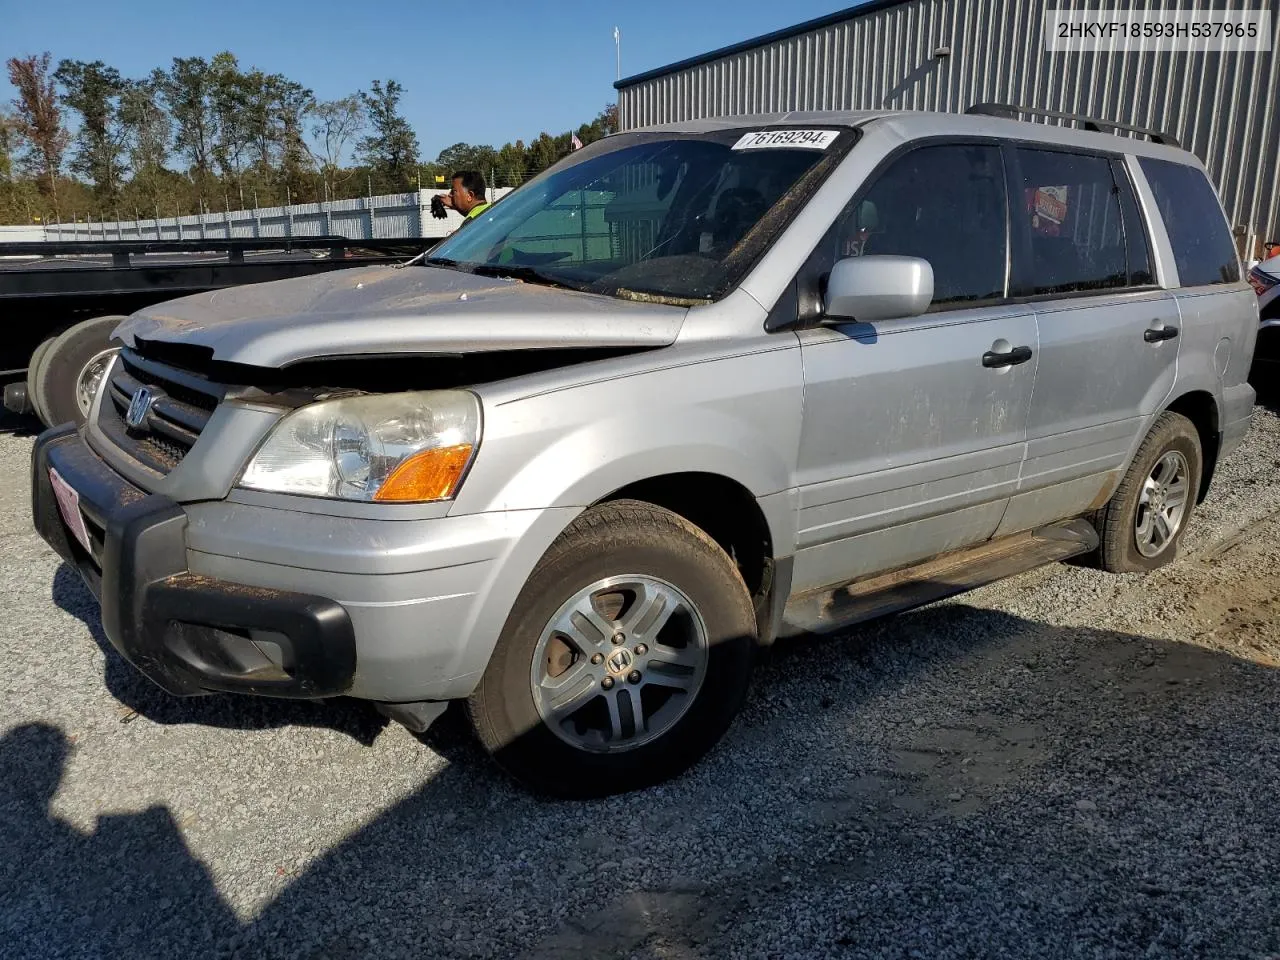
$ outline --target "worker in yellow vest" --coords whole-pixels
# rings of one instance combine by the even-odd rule
[[[443,205],[458,212],[467,220],[474,219],[490,205],[486,198],[487,192],[487,184],[482,174],[477,171],[466,170],[454,173],[451,178],[451,187],[449,192],[440,196]]]

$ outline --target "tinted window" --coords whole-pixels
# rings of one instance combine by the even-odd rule
[[[1021,178],[1021,196],[1015,197],[1015,218],[1025,239],[1025,264],[1020,257],[1017,272],[1021,291],[1034,295],[1065,293],[1123,287],[1128,283],[1127,255],[1121,221],[1120,203],[1109,162],[1106,158],[1031,149],[1017,149]]]
[[[1181,286],[1237,282],[1240,277],[1239,260],[1216,195],[1203,173],[1194,167],[1169,161],[1141,158],[1140,165],[1150,185],[1171,243]]]
[[[1005,289],[1007,212],[1002,161],[997,147],[950,145],[917,149],[892,164],[863,194],[846,208],[818,252],[826,271],[841,257],[869,255],[907,255],[929,260],[934,272],[934,307],[1003,297]]]
[[[1151,265],[1150,247],[1145,223],[1141,215],[1128,175],[1119,161],[1113,161],[1112,168],[1113,176],[1119,188],[1130,285],[1139,286],[1154,284],[1154,272]]]

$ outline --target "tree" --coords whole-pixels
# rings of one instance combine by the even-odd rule
[[[378,80],[373,80],[370,93],[362,91],[359,95],[367,111],[372,133],[360,140],[357,148],[359,157],[370,169],[371,176],[382,189],[403,189],[411,183],[418,166],[419,145],[416,135],[406,119],[399,112],[399,104],[404,88],[393,78],[383,86]]]
[[[159,102],[164,74],[157,69],[148,79],[126,81],[119,99],[119,118],[132,177],[125,189],[130,195],[129,199],[151,211],[166,196],[169,178],[173,175],[165,167],[169,152],[171,133],[170,118]]]
[[[460,170],[477,170],[488,178],[496,165],[498,154],[492,147],[457,143],[440,152],[435,164],[444,169],[444,176]]]
[[[12,102],[17,111],[15,130],[26,149],[20,160],[23,168],[39,176],[42,189],[57,203],[57,180],[68,143],[68,136],[63,124],[54,81],[49,73],[51,54],[46,52],[38,56],[16,57],[7,60],[9,80],[19,93]]]
[[[210,149],[211,156],[224,180],[230,179],[232,187],[238,191],[243,201],[242,178],[245,164],[244,157],[250,142],[249,100],[250,96],[246,77],[240,71],[237,59],[229,51],[216,54],[210,64],[208,79],[208,94],[209,112],[216,134]]]
[[[610,135],[620,131],[619,121],[618,104],[615,102],[606,105],[604,109],[598,118],[602,124],[604,134]]]
[[[168,157],[171,133],[171,121],[159,101],[162,82],[155,71],[148,79],[126,81],[120,95],[119,116],[130,166],[135,176],[144,170],[163,167]]]
[[[300,196],[305,176],[313,167],[312,157],[306,146],[304,136],[304,123],[316,104],[313,91],[280,75],[273,75],[273,82],[270,86],[273,98],[272,110],[274,134],[278,145],[280,174],[286,186],[286,198]]]
[[[211,97],[214,78],[210,65],[201,57],[173,58],[171,69],[163,75],[162,97],[174,121],[174,146],[177,152],[186,158],[200,181],[210,175],[213,146],[216,142],[216,120],[212,111]]]
[[[517,140],[514,144],[510,143],[505,144],[497,153],[494,166],[494,187],[512,187],[517,186],[524,181],[526,170],[526,149],[523,140]]]
[[[411,189],[421,170],[425,185],[460,169],[477,169],[496,186],[516,186],[570,153],[572,134],[586,144],[616,129],[616,108],[608,105],[594,119],[558,136],[543,132],[533,143],[517,140],[501,147],[456,142],[420,166],[418,137],[400,111],[405,89],[395,80],[376,81],[364,92],[318,104],[311,90],[281,74],[243,66],[229,50],[208,58],[178,57],[140,79],[130,79],[101,61],[61,60],[52,71],[50,54],[8,60],[8,73],[17,92],[12,115],[0,110],[0,222],[23,222],[60,214],[149,218],[201,212],[213,207],[293,201],[349,196],[355,183],[385,192]],[[75,114],[73,139],[63,125],[63,110]]]
[[[255,69],[239,76],[239,84],[244,133],[252,156],[255,176],[263,186],[276,190],[282,183],[285,189],[279,192],[280,201],[286,201],[301,189],[304,172],[312,165],[302,135],[303,124],[314,103],[313,91],[279,74],[268,74]]]
[[[616,104],[609,104],[589,123],[581,125],[576,132],[581,142],[585,145],[614,133],[618,132],[618,117]]]
[[[13,172],[12,155],[16,145],[16,128],[14,119],[4,110],[0,108],[0,182],[10,183],[13,178]]]
[[[544,131],[528,148],[526,160],[526,176],[531,177],[554,164],[568,152],[569,138],[567,134],[563,135],[564,144],[557,143],[557,138],[552,137]]]
[[[62,60],[52,77],[62,88],[62,103],[80,115],[79,128],[75,137],[71,169],[90,179],[101,202],[113,202],[117,195],[124,170],[123,151],[125,137],[119,116],[119,97],[126,86],[118,71],[100,61],[90,62]]]
[[[344,177],[340,175],[343,155],[346,147],[356,135],[362,131],[366,124],[364,105],[359,95],[352,95],[341,99],[316,103],[311,112],[313,119],[311,133],[315,147],[311,152],[320,164],[326,195],[329,199],[336,194],[337,184],[351,176],[350,170]]]

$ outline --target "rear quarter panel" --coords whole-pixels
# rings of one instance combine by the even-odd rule
[[[1175,398],[1193,390],[1206,390],[1221,402],[1224,390],[1247,381],[1257,336],[1258,312],[1256,295],[1247,284],[1233,284],[1229,286],[1203,287],[1179,291],[1176,295],[1181,322],[1181,341],[1179,349],[1178,374],[1173,394]]]
[[[1217,461],[1234,451],[1248,431],[1255,399],[1254,387],[1248,382],[1258,331],[1258,310],[1256,296],[1249,286],[1241,284],[1179,291],[1177,298],[1181,329],[1177,379],[1170,397],[1170,404],[1191,393],[1204,392],[1213,396],[1216,415],[1217,444],[1213,460],[1207,463],[1206,480],[1212,477]],[[1201,486],[1201,497],[1206,494],[1208,486]]]

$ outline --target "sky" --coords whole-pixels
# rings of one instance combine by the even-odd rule
[[[129,77],[141,77],[177,56],[211,56],[225,49],[235,53],[243,67],[281,73],[311,88],[319,99],[336,99],[368,86],[373,79],[396,79],[406,88],[401,108],[417,133],[425,161],[455,142],[494,144],[564,132],[594,118],[606,104],[616,102],[614,27],[620,28],[623,77],[849,7],[857,0],[719,0],[595,0],[526,0],[522,2],[367,3],[330,0],[218,0],[214,4],[181,0],[44,0],[0,0],[0,59],[49,51],[54,59],[102,60]],[[7,106],[15,91],[0,75],[0,98]]]

